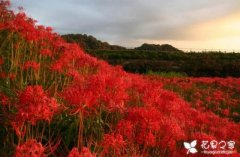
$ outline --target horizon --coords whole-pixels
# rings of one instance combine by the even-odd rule
[[[55,32],[61,34],[84,34],[91,35],[102,41],[106,41],[113,45],[118,45],[130,48],[139,46],[144,43],[155,44],[169,44],[180,49],[190,49],[229,50],[240,51],[240,21],[238,20],[240,17],[240,2],[236,0],[231,0],[227,1],[221,0],[213,0],[210,2],[206,0],[198,1],[192,1],[188,0],[183,2],[179,0],[174,0],[170,2],[153,0],[148,1],[140,0],[134,2],[125,0],[112,2],[108,0],[99,1],[97,0],[90,1],[82,0],[78,1],[74,0],[65,1],[53,0],[49,2],[45,0],[35,2],[28,0],[21,1],[17,0],[11,0],[12,6],[16,12],[17,7],[22,6],[27,15],[37,20],[39,24],[53,27]]]
[[[77,33],[74,33],[70,34],[60,34],[63,35],[85,35],[94,37],[97,40],[101,42],[106,42],[112,46],[120,46],[130,50],[141,46],[144,44],[155,45],[161,45],[159,46],[165,45],[169,45],[174,47],[185,52],[224,52],[222,53],[227,52],[240,53],[240,49],[221,49],[205,48],[180,48],[175,46],[168,43],[155,43],[157,44],[151,43],[140,43],[140,45],[137,45],[133,47],[128,47],[117,44],[112,44],[107,41],[105,41],[101,40],[90,34],[83,34]]]

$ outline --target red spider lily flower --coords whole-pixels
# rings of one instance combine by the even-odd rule
[[[122,120],[118,123],[117,128],[117,130],[119,134],[123,135],[123,137],[125,137],[131,141],[133,141],[134,131],[134,125],[130,122],[132,121]]]
[[[0,3],[0,12],[1,18],[4,18],[2,19],[6,18],[8,18],[4,16],[9,16],[10,13],[7,8],[10,6],[10,1],[8,0],[3,0],[5,1],[1,0]]]
[[[226,116],[229,116],[230,114],[230,113],[229,109],[224,109],[223,111],[222,109],[222,114]]]
[[[76,81],[81,80],[82,77],[78,71],[74,69],[69,69],[66,74],[68,76],[72,77],[74,81],[75,80]]]
[[[23,70],[28,70],[26,69],[32,68],[34,70],[38,70],[40,67],[40,63],[38,63],[34,61],[27,61],[27,63],[26,61],[22,67]]]
[[[8,78],[13,81],[16,77],[16,74],[14,73],[10,73],[8,74],[4,72],[0,72],[0,78],[4,79]]]
[[[64,64],[62,62],[58,61],[56,61],[56,62],[52,64],[50,68],[52,71],[61,72],[62,72]]]
[[[88,110],[93,110],[94,112],[96,108],[93,106],[97,104],[96,103],[98,98],[97,93],[95,96],[95,92],[87,89],[82,86],[71,86],[64,90],[63,97],[66,102],[67,102],[69,109],[70,107],[70,111],[72,114],[76,114],[83,111],[84,112]]]
[[[39,35],[37,29],[36,30],[35,25],[36,21],[30,18],[28,18],[24,12],[18,12],[20,13],[16,14],[14,19],[7,22],[6,23],[6,28],[7,28],[14,32],[19,32],[23,38],[24,37],[27,41],[38,41],[39,39]]]
[[[29,139],[24,143],[22,144],[17,146],[15,154],[15,157],[46,157],[46,155],[44,153],[45,149],[42,145],[42,144],[38,142],[34,139]]]
[[[46,94],[42,88],[42,86],[36,86],[38,85],[34,86],[28,86],[25,90],[20,93],[19,98],[19,102],[16,106],[18,112],[17,113],[17,118],[22,120],[23,121],[29,121],[33,126],[39,120],[45,120],[50,121],[54,114],[58,109],[58,105],[55,99],[53,98],[49,98]]]
[[[40,51],[40,55],[41,53],[42,55],[51,57],[52,55],[52,54],[51,50],[47,49],[43,49]]]
[[[146,137],[146,145],[148,146],[152,146],[152,147],[156,145],[156,139],[155,134],[154,136],[152,132],[149,132]]]
[[[126,146],[126,142],[123,139],[122,135],[118,134],[116,134],[116,135],[112,133],[113,134],[105,134],[103,138],[102,144],[101,144],[103,148],[103,152],[101,153],[106,154],[104,153],[109,154],[111,154],[111,152],[115,154],[112,155],[116,155],[121,156],[121,153],[124,152]]]
[[[8,76],[10,79],[11,80],[13,81],[16,77],[16,74],[14,73],[9,73]]]
[[[51,33],[53,30],[53,28],[51,27],[46,27],[46,31]]]
[[[68,157],[96,157],[96,155],[91,153],[91,152],[87,147],[83,147],[80,153],[76,147],[74,147],[70,152],[68,155]]]

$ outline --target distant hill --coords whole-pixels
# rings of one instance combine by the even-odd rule
[[[161,51],[176,52],[184,52],[168,44],[158,45],[160,44],[149,44],[145,43],[140,46],[141,47],[136,47],[135,50],[144,50],[157,51]]]
[[[103,42],[90,35],[82,34],[66,34],[61,36],[68,42],[75,42],[79,44],[83,49],[88,50],[125,50],[126,48],[121,46],[113,45],[108,44],[110,43],[104,42]]]
[[[109,43],[105,42],[103,42],[90,35],[82,34],[67,34],[61,36],[68,42],[75,42],[79,44],[83,49],[88,50],[127,50],[127,48],[121,46],[115,45],[110,45]],[[134,48],[134,50],[152,51],[156,51],[175,52],[184,52],[168,44],[159,45],[153,44],[149,44],[145,43],[138,47]]]

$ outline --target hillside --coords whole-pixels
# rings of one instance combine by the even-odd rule
[[[62,36],[67,42],[74,43],[74,42],[76,43],[85,50],[128,50],[126,48],[121,46],[115,45],[111,45],[107,42],[102,42],[104,41],[99,40],[91,35],[81,34],[67,34]],[[160,45],[156,44],[149,44],[145,43],[140,46],[135,48],[134,49],[134,50],[147,51],[172,52],[184,52],[176,48],[171,45],[167,44]],[[129,50],[133,50],[132,49],[128,49]]]
[[[173,45],[165,44],[161,45],[157,44],[149,44],[145,43],[143,44],[139,47],[134,48],[135,50],[139,50],[152,51],[158,51],[173,52],[184,52],[180,50],[172,46]]]
[[[85,50],[125,50],[126,48],[121,46],[115,45],[110,45],[109,43],[105,42],[103,42],[90,35],[82,34],[65,34],[67,35],[62,35],[62,36],[66,41],[71,43],[76,42],[81,47]]]

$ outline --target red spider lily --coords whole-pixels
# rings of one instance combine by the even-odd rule
[[[14,73],[9,73],[8,76],[12,81],[16,78],[16,74]]]
[[[154,136],[152,132],[149,132],[146,136],[145,138],[146,142],[147,147],[148,146],[151,146],[152,147],[156,145],[156,139],[155,134]]]
[[[73,66],[75,61],[79,60],[83,55],[83,51],[75,44],[69,44],[60,42],[62,43],[61,48],[63,51],[60,55],[59,53],[59,58],[55,60],[55,61],[51,66],[51,70],[59,72],[61,72],[68,68]]]
[[[222,109],[222,114],[228,117],[229,117],[230,113],[229,109],[224,109],[223,111]]]
[[[63,68],[64,64],[59,61],[56,61],[56,62],[52,64],[50,69],[53,71],[60,72],[64,71],[63,70]]]
[[[16,77],[16,74],[14,73],[10,73],[8,74],[4,72],[0,72],[0,78],[4,79],[9,78],[11,78],[9,79],[13,81]]]
[[[34,70],[38,70],[40,67],[40,63],[38,63],[34,61],[27,61],[27,63],[26,61],[22,67],[23,70],[28,70],[26,69],[32,68]]]
[[[24,143],[22,144],[17,146],[14,157],[46,157],[45,153],[44,155],[45,148],[41,145],[43,144],[39,143],[34,139],[29,139]]]
[[[0,3],[0,15],[3,19],[8,18],[6,17],[13,14],[13,12],[12,12],[7,9],[10,5],[10,1],[8,0],[1,0]]]
[[[121,120],[121,122],[120,120],[117,126],[117,132],[125,137],[131,141],[135,140],[133,139],[134,137],[134,127],[135,127],[133,123],[130,121],[125,120]]]
[[[68,70],[66,75],[71,77],[74,79],[72,80],[79,81],[82,79],[82,75],[80,75],[80,73],[75,69],[70,69]]]
[[[135,143],[142,144],[146,146],[165,145],[169,143],[171,141],[176,141],[184,138],[185,136],[183,130],[179,127],[177,123],[172,122],[168,117],[164,116],[164,114],[154,108],[146,109],[148,108],[134,108],[128,111],[130,112],[126,118],[129,122],[126,121],[128,125],[127,126],[119,129],[120,133],[126,133],[125,136],[129,137],[129,135],[132,135],[129,140],[131,141],[135,141]],[[132,124],[130,125],[132,129],[130,133],[128,132],[130,131],[124,130],[129,128],[128,124]],[[174,145],[170,148],[174,148],[175,146]],[[163,141],[165,140],[164,137],[168,141]],[[156,142],[159,141],[160,139],[160,142]]]
[[[103,88],[101,95],[101,101],[105,104],[107,108],[110,112],[117,111],[123,112],[125,109],[126,102],[128,101],[129,97],[128,93],[126,93],[128,85],[125,79],[124,75],[120,76],[116,74],[112,73],[108,74],[100,74],[103,80],[103,84],[105,85]],[[117,82],[119,83],[116,83]]]
[[[41,53],[42,55],[51,57],[52,55],[52,54],[51,50],[47,49],[43,49],[40,51],[40,55]]]
[[[103,155],[106,154],[112,154],[116,156],[117,154],[117,156],[121,156],[122,152],[123,154],[125,149],[126,143],[125,141],[124,141],[122,136],[118,134],[114,135],[116,134],[105,134],[101,145],[102,145],[103,149]]]
[[[89,77],[83,78],[85,77],[79,77],[79,73],[77,71],[73,71],[71,70],[69,74],[70,74],[77,78],[73,85],[71,85],[65,89],[62,95],[62,96],[72,111],[72,113],[76,113],[83,110],[93,111],[93,112],[102,104],[107,109],[111,112],[114,111],[123,111],[125,107],[125,103],[127,102],[128,98],[128,94],[126,93],[127,87],[126,81],[125,83],[124,81],[125,77],[124,76],[120,76],[112,72],[107,74],[103,73],[98,73]]]
[[[14,32],[19,32],[26,40],[31,41],[37,41],[39,38],[38,33],[34,26],[36,22],[32,19],[27,17],[25,13],[23,12],[21,12],[17,14],[16,15],[14,19],[15,20],[13,20],[6,22],[6,26],[5,27],[10,30]]]
[[[19,102],[16,106],[18,112],[17,113],[17,118],[23,121],[27,121],[31,123],[33,126],[39,120],[46,120],[50,121],[54,114],[58,109],[58,105],[55,99],[53,98],[49,98],[46,94],[42,88],[42,86],[28,86],[25,90],[20,93],[19,98]]]
[[[68,157],[96,157],[96,155],[91,153],[91,152],[88,148],[84,147],[83,147],[80,153],[77,148],[74,148],[69,152]]]

